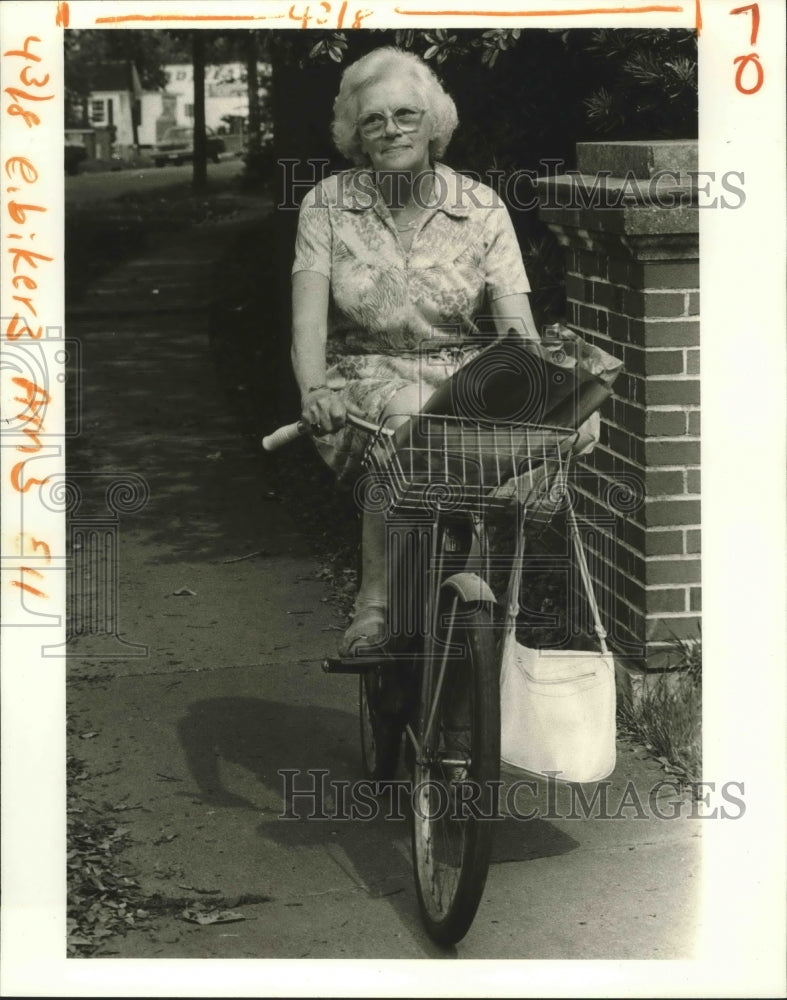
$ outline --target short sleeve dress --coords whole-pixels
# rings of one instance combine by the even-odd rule
[[[433,198],[420,218],[409,252],[403,247],[390,213],[375,188],[371,171],[361,168],[340,172],[325,179],[307,193],[300,208],[293,272],[308,270],[324,274],[330,282],[327,348],[327,384],[364,411],[370,420],[378,420],[389,401],[406,386],[419,385],[424,404],[435,388],[478,351],[479,320],[494,299],[531,290],[507,207],[492,189],[441,164],[436,164]],[[322,457],[342,481],[350,482],[358,475],[365,437],[349,426],[314,440]],[[440,349],[441,340],[461,346]]]

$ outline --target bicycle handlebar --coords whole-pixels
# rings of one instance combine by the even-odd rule
[[[310,427],[301,420],[282,426],[270,434],[262,438],[262,446],[265,451],[271,452],[287,444],[301,436],[311,432]],[[375,434],[382,433],[388,435],[394,434],[392,430],[362,419],[349,413],[345,416],[347,423],[369,434]]]
[[[270,434],[262,438],[262,446],[265,451],[274,451],[302,435],[308,432],[308,428],[304,425],[302,421],[297,422],[286,425],[280,427]]]

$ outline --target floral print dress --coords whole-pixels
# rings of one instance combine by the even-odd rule
[[[351,169],[328,177],[305,195],[300,210],[293,273],[306,269],[326,275],[330,282],[327,348],[327,383],[376,422],[391,399],[405,387],[419,386],[424,404],[435,388],[478,351],[479,319],[495,298],[530,291],[516,236],[506,206],[492,189],[436,163],[433,198],[419,219],[409,251],[404,246],[368,169]],[[314,440],[322,457],[343,481],[351,481],[358,475],[365,437],[349,426]]]

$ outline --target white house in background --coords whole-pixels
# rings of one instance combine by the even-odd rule
[[[167,82],[163,91],[144,93],[141,100],[141,118],[138,141],[143,147],[155,144],[169,127],[194,125],[194,91],[193,66],[189,63],[165,65]],[[206,126],[215,131],[241,131],[239,123],[235,129],[226,119],[234,119],[236,123],[245,122],[248,116],[248,98],[244,64],[238,62],[207,66],[205,72],[205,112]],[[270,69],[266,64],[259,64],[259,79],[264,80]]]
[[[164,66],[167,77],[166,87],[159,91],[143,91],[134,62],[118,60],[103,63],[95,68],[95,84],[87,103],[87,118],[96,138],[95,156],[108,157],[112,151],[117,156],[132,154],[135,148],[144,150],[155,145],[169,128],[176,126],[192,126],[194,117],[194,97],[193,66],[187,63]],[[235,133],[238,151],[242,144],[241,134],[248,115],[248,96],[245,78],[245,65],[239,62],[205,67],[205,114],[207,127],[218,132]],[[260,63],[258,67],[259,79],[263,82],[270,74],[269,64]],[[261,87],[261,96],[264,101],[265,90]]]
[[[136,145],[141,141],[138,137],[143,91],[134,62],[118,60],[105,62],[96,66],[94,78],[95,84],[87,103],[88,124],[95,129],[114,129],[114,144],[121,147]]]

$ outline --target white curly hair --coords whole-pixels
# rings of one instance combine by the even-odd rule
[[[365,87],[391,76],[408,77],[428,111],[432,122],[432,134],[429,147],[430,157],[434,160],[442,157],[458,123],[457,111],[453,100],[446,92],[432,69],[416,54],[389,46],[385,46],[372,51],[347,67],[342,75],[339,92],[334,102],[334,118],[331,129],[333,140],[340,153],[357,165],[364,165],[369,160],[362,149],[356,125],[359,94]]]

